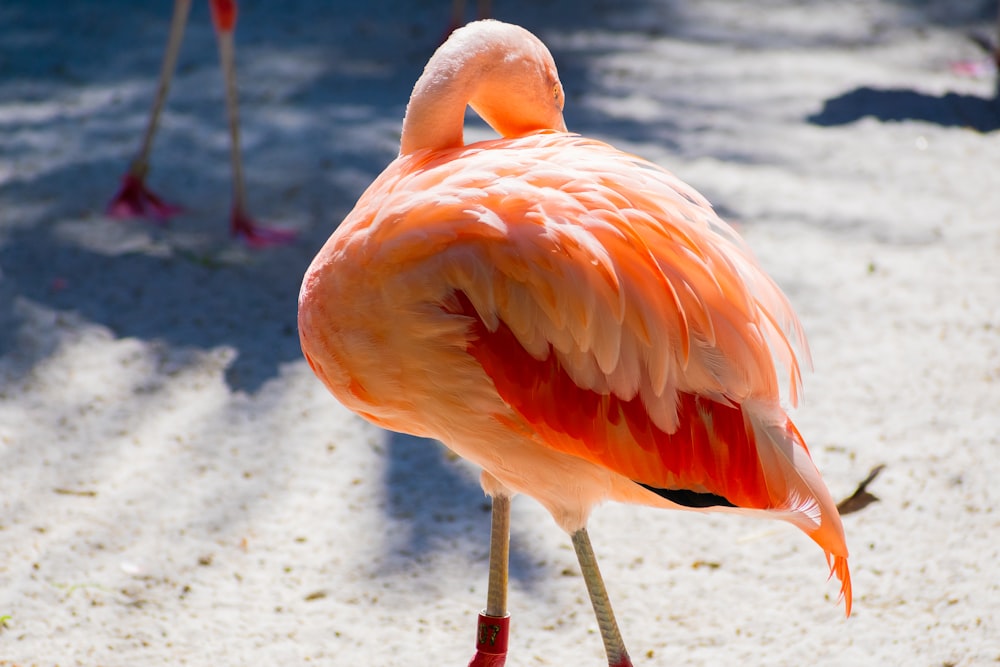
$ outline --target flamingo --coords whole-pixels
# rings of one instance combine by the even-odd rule
[[[840,516],[801,436],[782,408],[780,395],[786,372],[793,404],[801,381],[798,357],[808,355],[803,331],[786,297],[755,261],[744,243],[698,192],[651,162],[567,131],[562,114],[564,95],[552,57],[538,37],[518,26],[485,19],[459,29],[434,53],[415,85],[403,121],[399,155],[370,186],[316,256],[303,277],[298,314],[301,346],[311,369],[341,403],[369,421],[388,429],[434,438],[482,469],[481,485],[493,504],[487,607],[480,616],[473,667],[504,665],[507,636],[506,588],[510,498],[519,492],[537,499],[572,539],[611,667],[632,666],[585,527],[592,508],[608,500],[672,509],[733,512],[783,519],[799,527],[823,549],[849,616],[852,598],[848,554]],[[497,131],[501,138],[464,145],[462,124],[467,104]]]
[[[145,179],[149,169],[149,158],[160,115],[170,86],[192,0],[175,0],[172,21],[156,93],[146,129],[138,152],[129,164],[119,189],[108,205],[107,214],[115,219],[146,217],[163,221],[181,212],[181,207],[166,202],[146,186]],[[230,134],[230,149],[233,189],[233,200],[230,218],[231,234],[244,238],[251,246],[263,246],[291,241],[295,235],[291,231],[260,226],[247,212],[246,197],[240,145],[238,102],[236,83],[234,30],[237,16],[237,4],[235,0],[210,0],[211,14],[216,32],[225,85],[227,114]]]

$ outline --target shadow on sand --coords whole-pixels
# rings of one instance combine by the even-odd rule
[[[965,127],[985,134],[1000,129],[1000,97],[989,99],[975,96],[952,93],[941,95],[932,95],[908,89],[879,89],[868,87],[860,87],[837,97],[826,100],[821,111],[806,118],[810,123],[821,126],[834,126],[850,124],[866,117],[873,117],[884,122],[922,121],[946,127]]]
[[[387,439],[388,452],[385,479],[389,516],[397,521],[400,530],[394,538],[392,553],[408,560],[431,553],[449,543],[465,543],[467,549],[484,555],[484,583],[486,562],[485,558],[490,546],[490,499],[484,495],[477,476],[464,473],[457,463],[448,461],[447,449],[435,441],[399,433],[390,433]],[[510,577],[528,588],[538,582],[544,573],[544,568],[536,565],[537,554],[520,536],[515,522],[512,526],[510,557]]]

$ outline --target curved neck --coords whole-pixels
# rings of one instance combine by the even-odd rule
[[[400,155],[407,155],[423,149],[440,150],[464,146],[463,130],[466,107],[471,106],[501,137],[513,137],[544,129],[566,131],[562,111],[563,93],[552,57],[540,40],[523,28],[490,19],[472,23],[455,31],[433,55],[415,85],[407,109],[402,128]]]
[[[402,127],[400,155],[409,154],[422,149],[440,150],[464,145],[464,119],[466,108],[475,93],[476,83],[470,73],[476,67],[470,67],[473,61],[481,59],[484,55],[483,50],[472,50],[464,51],[446,43],[432,57],[415,85],[408,104]]]

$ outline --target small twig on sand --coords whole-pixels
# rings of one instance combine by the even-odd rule
[[[837,509],[841,515],[853,513],[861,510],[870,504],[880,499],[866,490],[867,486],[874,481],[884,468],[885,464],[880,464],[871,469],[868,475],[858,486],[854,493],[837,504]]]
[[[97,492],[93,490],[79,490],[64,488],[54,488],[53,491],[58,494],[63,495],[68,495],[88,497],[97,497]]]

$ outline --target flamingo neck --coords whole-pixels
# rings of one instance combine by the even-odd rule
[[[415,85],[407,107],[402,129],[400,155],[410,154],[422,149],[440,150],[464,145],[464,121],[465,109],[476,93],[482,73],[489,65],[488,51],[483,44],[471,44],[466,40],[457,40],[453,37],[438,49],[429,61]]]
[[[400,154],[407,155],[423,149],[440,150],[464,146],[463,129],[466,106],[471,106],[501,137],[513,137],[544,129],[562,131],[566,129],[562,115],[563,93],[552,56],[539,39],[523,28],[493,20],[485,20],[472,23],[455,31],[431,58],[414,87],[403,123]]]

